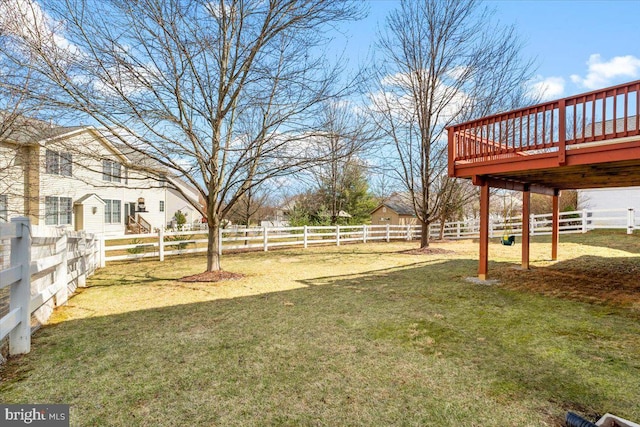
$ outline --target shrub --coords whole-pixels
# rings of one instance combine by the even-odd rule
[[[141,244],[143,243],[141,240],[136,238],[136,239],[131,240],[130,244],[133,245],[138,245],[130,249],[128,247],[127,252],[131,254],[139,254],[145,251],[145,246]]]

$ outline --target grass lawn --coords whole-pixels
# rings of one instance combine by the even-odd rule
[[[171,257],[164,262],[146,261],[110,264],[88,280],[89,285],[54,314],[51,323],[35,333],[31,354],[11,359],[2,372],[0,399],[3,403],[70,403],[72,426],[183,426],[342,425],[491,426],[560,426],[567,409],[592,418],[607,411],[634,421],[640,420],[640,236],[592,232],[586,235],[561,236],[560,261],[550,263],[548,237],[533,241],[531,271],[516,270],[521,248],[490,244],[490,275],[501,280],[499,286],[474,285],[463,280],[477,270],[477,244],[471,241],[433,244],[453,253],[414,256],[403,252],[416,247],[416,243],[377,243],[224,255],[224,269],[246,275],[240,280],[212,284],[179,282],[175,279],[204,270],[205,256]]]

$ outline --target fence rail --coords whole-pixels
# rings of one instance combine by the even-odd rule
[[[255,249],[267,251],[271,248],[289,246],[301,246],[306,249],[309,245],[328,244],[340,245],[344,243],[357,242],[403,240],[419,239],[421,235],[421,225],[357,225],[349,226],[257,227],[221,229],[219,238],[222,244],[219,252],[243,249]],[[207,252],[207,238],[206,231],[190,231],[168,232],[161,230],[156,237],[145,234],[107,237],[102,241],[100,258],[104,267],[104,262],[111,261],[145,258],[159,258],[162,262],[164,256],[203,252]],[[560,234],[581,233],[600,228],[613,228],[626,229],[629,234],[640,227],[640,215],[636,215],[634,209],[619,209],[615,210],[585,210],[560,213],[559,222]],[[431,224],[429,231],[430,238],[466,239],[479,237],[479,219],[445,223],[442,235],[440,224]],[[522,217],[492,218],[489,223],[490,227],[490,237],[500,237],[505,234],[522,236]],[[530,215],[530,225],[531,235],[546,235],[552,233],[552,214]],[[130,243],[121,243],[127,239]],[[107,241],[116,243],[108,245]]]
[[[9,266],[0,270],[0,290],[9,290],[8,297],[0,299],[0,313],[4,314],[0,319],[0,341],[9,339],[9,354],[29,353],[31,345],[31,333],[47,320],[55,307],[64,304],[77,288],[85,285],[86,277],[92,274],[100,263],[99,257],[101,254],[99,242],[95,235],[78,232],[48,231],[31,226],[27,217],[12,218],[12,223],[0,224],[0,244],[3,248],[2,253],[3,259],[9,251]],[[6,265],[5,259],[0,266]]]

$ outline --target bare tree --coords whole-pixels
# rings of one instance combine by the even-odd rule
[[[127,149],[144,154],[196,187],[206,202],[205,216],[209,225],[207,271],[220,270],[219,229],[221,221],[249,189],[271,178],[286,175],[322,161],[307,142],[313,131],[308,126],[322,104],[341,92],[334,84],[338,79],[339,67],[328,68],[322,54],[326,27],[338,21],[359,18],[360,6],[349,1],[299,0],[141,0],[134,2],[123,0],[65,0],[38,5],[25,0],[16,2],[22,9],[22,29],[16,32],[13,42],[2,54],[15,58],[28,53],[38,60],[29,68],[38,79],[49,84],[48,90],[30,94],[59,109],[76,112],[78,117],[86,117],[107,130]]]
[[[229,212],[226,218],[236,224],[250,226],[257,216],[261,214],[264,216],[266,212],[271,210],[270,207],[272,204],[272,194],[274,194],[274,187],[277,188],[276,184],[272,182],[267,182],[257,186],[252,186],[237,200],[233,207]],[[272,188],[267,189],[268,185]]]
[[[541,214],[548,214],[553,212],[553,200],[551,197],[538,194],[531,194],[531,213],[536,215]],[[578,191],[574,190],[564,190],[560,194],[559,205],[560,212],[575,211],[578,209]]]
[[[521,61],[519,44],[512,28],[501,28],[492,24],[490,13],[483,9],[477,0],[403,0],[399,8],[391,13],[379,41],[380,60],[376,61],[377,89],[372,95],[373,118],[397,155],[396,171],[409,195],[422,228],[421,247],[428,247],[428,225],[438,218],[447,201],[451,186],[442,184],[446,179],[446,125],[518,105],[525,90],[525,84],[531,73],[529,65]]]
[[[346,209],[347,201],[345,197],[348,185],[353,181],[353,175],[365,170],[366,165],[363,159],[367,151],[371,149],[371,144],[375,139],[375,133],[365,115],[359,114],[346,104],[326,103],[319,125],[320,133],[315,141],[318,151],[327,161],[311,170],[328,209],[332,225],[338,224],[340,210]]]
[[[477,197],[479,192],[476,189],[468,180],[462,180],[452,179],[447,176],[441,176],[439,181],[434,186],[434,193],[440,194],[441,201],[438,207],[438,215],[440,223],[439,237],[442,241],[444,237],[445,227],[445,223],[449,221],[459,221],[464,219],[465,213],[465,206],[471,201]]]

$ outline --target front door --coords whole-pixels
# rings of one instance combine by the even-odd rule
[[[74,225],[75,231],[79,231],[83,230],[84,225],[83,224],[83,220],[84,218],[83,213],[84,207],[82,204],[78,204],[74,206]]]
[[[134,202],[127,202],[124,207],[125,209],[125,223],[128,224],[129,222],[129,216],[135,216],[135,209],[136,203]]]

